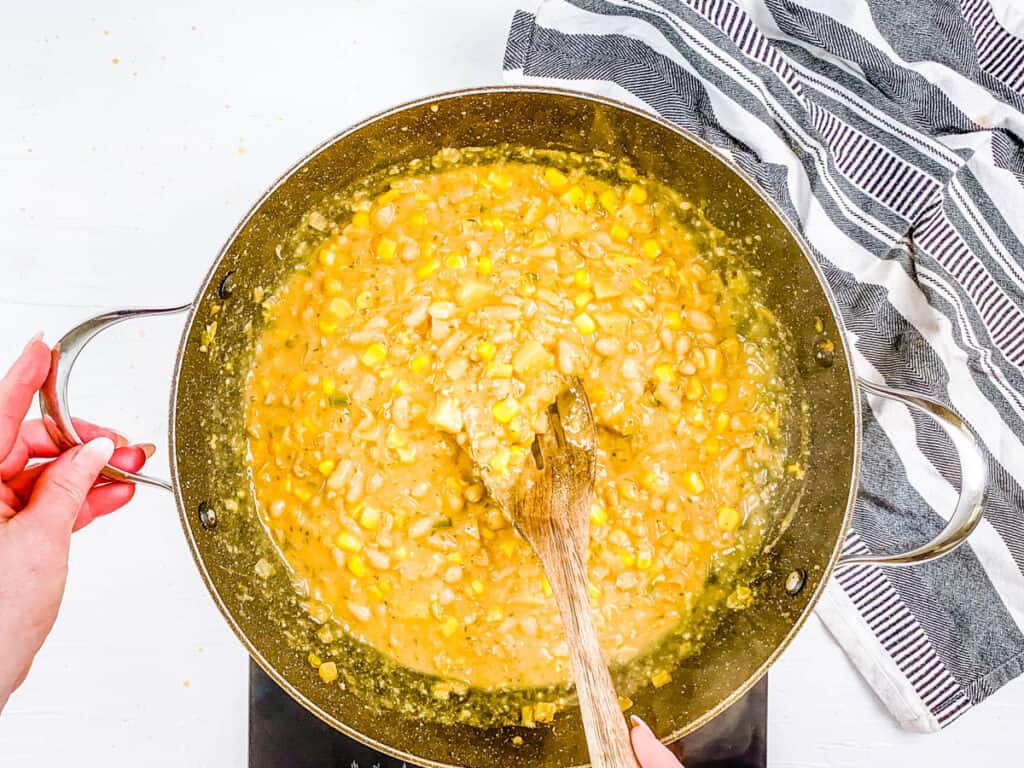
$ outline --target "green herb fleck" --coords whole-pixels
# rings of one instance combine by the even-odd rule
[[[341,393],[343,394],[334,394],[329,397],[329,404],[334,407],[348,408],[350,404],[350,399],[347,394]]]
[[[433,528],[435,530],[450,528],[452,527],[453,523],[450,517],[445,517],[440,519],[434,523]]]

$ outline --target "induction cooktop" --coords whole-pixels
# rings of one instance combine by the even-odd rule
[[[250,661],[249,706],[249,768],[412,768],[413,764],[405,763],[378,752],[331,728],[296,703],[254,663]],[[669,746],[678,754],[684,757],[686,768],[765,768],[766,762],[767,676],[740,700],[708,724]]]

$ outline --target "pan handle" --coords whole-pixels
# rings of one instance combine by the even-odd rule
[[[186,304],[169,308],[153,309],[125,309],[108,312],[84,321],[62,337],[52,348],[50,370],[39,395],[39,403],[44,425],[49,435],[62,451],[84,443],[74,427],[68,404],[67,389],[71,371],[79,355],[88,342],[100,332],[125,320],[143,317],[177,314],[190,309],[192,305]],[[102,476],[110,480],[147,485],[171,491],[172,487],[169,481],[138,473],[128,472],[107,464],[101,472]]]
[[[983,515],[983,500],[988,478],[987,464],[970,427],[952,411],[940,403],[908,391],[890,388],[858,378],[859,387],[868,393],[903,403],[909,407],[927,415],[941,427],[951,439],[958,454],[961,468],[961,491],[955,508],[947,524],[934,539],[908,552],[885,556],[848,555],[839,558],[835,567],[868,564],[900,567],[924,562],[944,556],[962,544],[981,522]]]

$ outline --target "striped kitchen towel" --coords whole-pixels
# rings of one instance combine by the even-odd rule
[[[571,86],[638,104],[698,134],[751,174],[805,234],[839,301],[860,376],[919,392],[949,404],[975,427],[987,455],[991,476],[983,522],[968,545],[939,561],[905,570],[857,567],[839,573],[819,604],[818,614],[901,724],[917,731],[939,730],[1024,671],[1024,39],[1024,14],[1016,0],[548,0],[514,15],[503,64],[509,82]],[[960,465],[945,434],[898,403],[873,399],[866,404],[863,478],[847,549],[885,553],[908,548],[936,534],[955,506]]]

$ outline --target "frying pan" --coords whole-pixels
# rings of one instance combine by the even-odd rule
[[[628,105],[568,91],[529,87],[500,87],[459,91],[426,98],[385,111],[335,136],[309,154],[274,183],[228,238],[191,303],[174,308],[117,310],[89,320],[67,334],[54,349],[51,372],[39,400],[49,432],[64,447],[80,443],[67,406],[68,381],[75,359],[94,334],[125,319],[188,312],[171,385],[169,443],[171,479],[167,481],[106,467],[106,477],[161,487],[174,493],[184,533],[211,596],[247,651],[287,693],[325,722],[372,747],[406,761],[431,766],[526,765],[555,768],[587,763],[586,747],[577,709],[560,713],[551,724],[530,729],[499,724],[469,725],[465,712],[500,708],[500,695],[474,689],[445,703],[431,697],[431,678],[395,665],[371,648],[343,636],[324,648],[287,568],[259,520],[246,471],[243,414],[244,378],[262,319],[262,303],[295,267],[283,246],[303,228],[303,215],[330,195],[391,166],[431,156],[442,147],[530,147],[590,153],[601,150],[662,181],[703,206],[709,220],[728,235],[753,240],[746,260],[762,274],[762,298],[793,340],[790,367],[807,405],[807,452],[802,482],[794,478],[795,513],[751,565],[751,583],[758,598],[749,609],[727,612],[697,653],[675,663],[669,684],[632,694],[635,712],[667,740],[677,738],[721,713],[764,674],[807,619],[834,568],[846,565],[908,565],[941,556],[961,543],[979,522],[987,470],[969,429],[946,407],[913,394],[856,379],[836,304],[805,241],[743,171],[698,137]],[[861,394],[895,399],[935,420],[951,437],[961,461],[962,493],[945,529],[934,540],[904,554],[888,557],[842,557],[841,552],[857,494],[861,441]],[[340,679],[325,685],[305,658],[310,649],[338,661]]]

